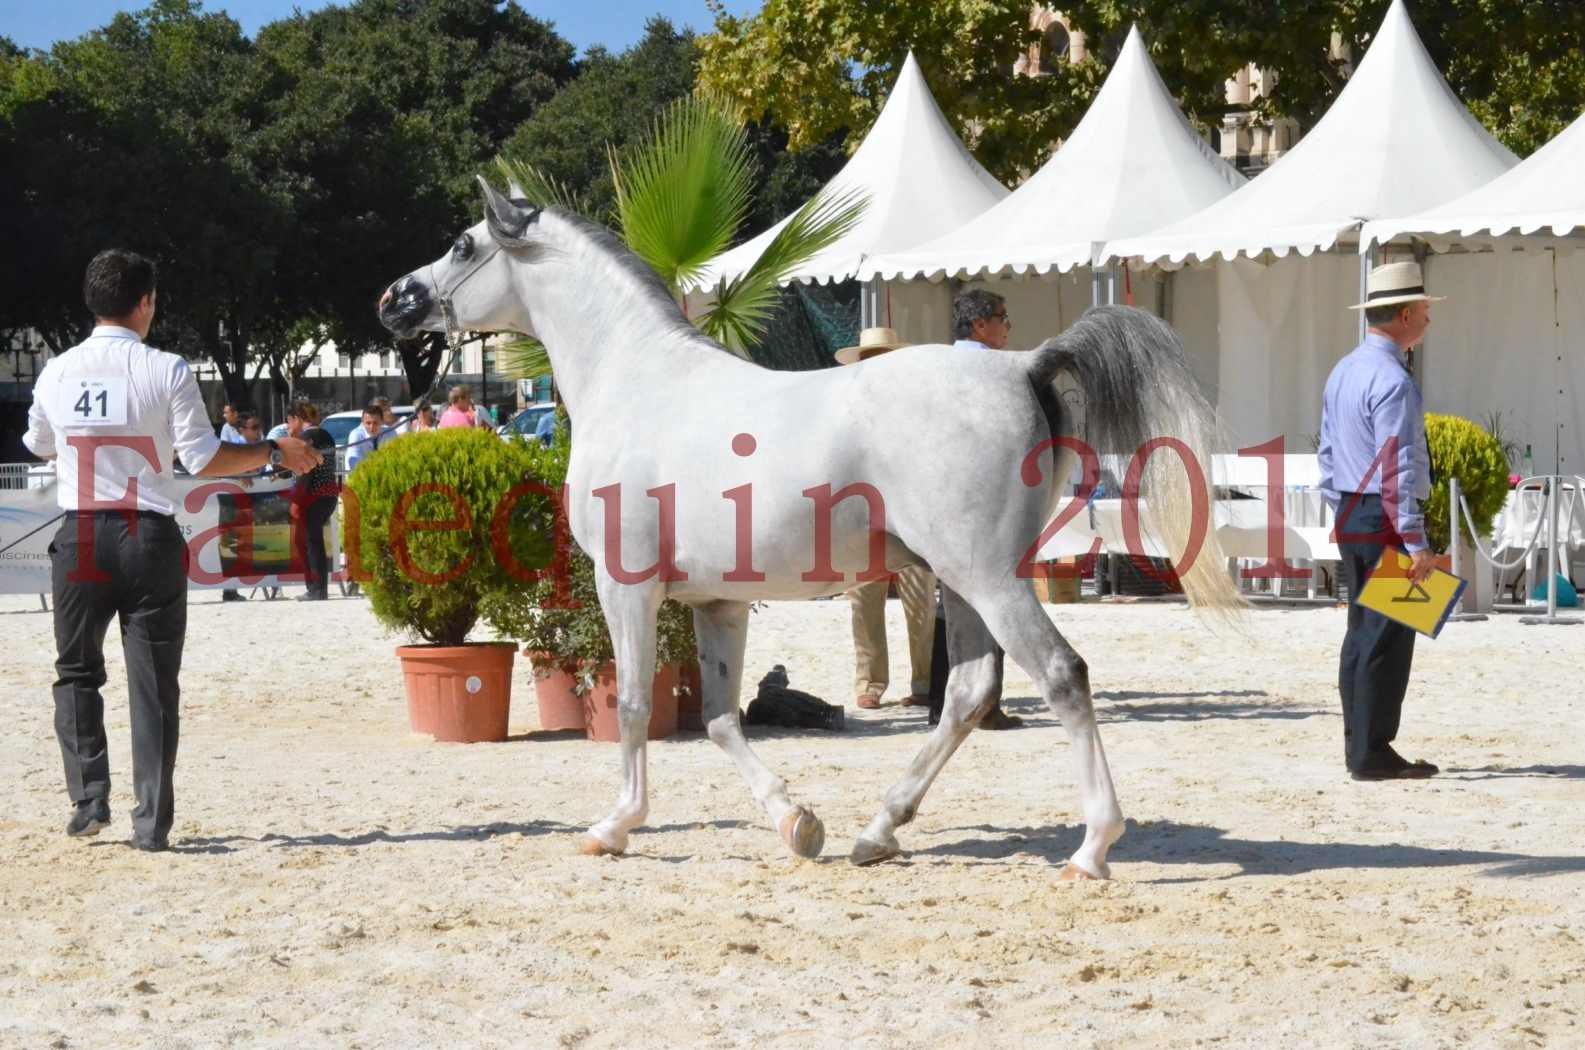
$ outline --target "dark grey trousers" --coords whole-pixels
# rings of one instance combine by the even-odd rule
[[[1369,764],[1372,755],[1389,745],[1396,738],[1411,671],[1415,639],[1415,631],[1357,603],[1357,596],[1386,547],[1402,548],[1403,542],[1385,515],[1380,495],[1362,494],[1350,510],[1351,494],[1344,494],[1340,503],[1337,528],[1343,570],[1349,591],[1348,626],[1340,655],[1339,688],[1344,721],[1346,765],[1356,771]]]
[[[106,680],[102,647],[111,618],[119,618],[128,681],[135,805],[132,815],[133,831],[139,839],[164,842],[174,819],[173,775],[177,752],[179,720],[179,676],[186,625],[187,597],[187,547],[179,527],[171,517],[144,513],[129,518],[116,512],[87,515],[68,514],[51,544],[57,679],[54,689],[56,731],[61,748],[69,797],[75,802],[109,798],[110,778],[101,689]]]

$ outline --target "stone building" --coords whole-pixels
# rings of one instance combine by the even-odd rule
[[[1231,108],[1223,117],[1220,125],[1209,130],[1208,137],[1224,159],[1251,178],[1281,158],[1298,141],[1302,131],[1297,121],[1287,118],[1273,120],[1260,114],[1256,105],[1275,87],[1275,73],[1250,64],[1226,83],[1226,100]],[[1036,4],[1031,11],[1031,27],[1040,33],[1040,39],[1015,61],[1014,70],[1020,75],[1039,76],[1052,75],[1063,61],[1081,61],[1088,55],[1084,32],[1073,29],[1068,20],[1058,9]],[[1332,37],[1329,56],[1345,78],[1353,71],[1347,49],[1337,34]]]

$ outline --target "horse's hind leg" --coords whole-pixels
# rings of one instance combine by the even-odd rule
[[[694,608],[695,628],[701,661],[702,715],[709,738],[733,759],[758,802],[792,852],[801,857],[817,857],[824,845],[824,827],[811,809],[791,803],[784,780],[772,773],[750,748],[742,731],[738,709],[749,613],[748,603],[717,601]]]
[[[1033,677],[1047,704],[1060,717],[1071,741],[1086,829],[1085,839],[1062,873],[1065,879],[1110,877],[1105,854],[1123,831],[1123,821],[1095,719],[1086,663],[1059,633],[1025,581],[1019,580],[975,604],[1008,657]]]
[[[904,777],[889,790],[882,809],[856,841],[849,860],[863,866],[887,859],[901,852],[894,829],[912,821],[927,790],[948,760],[999,696],[1000,683],[992,636],[977,613],[949,588],[943,587],[947,620],[948,653],[951,666],[940,723],[911,763]]]

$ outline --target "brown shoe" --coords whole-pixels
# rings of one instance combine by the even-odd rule
[[[867,710],[875,710],[881,708],[880,698],[880,694],[870,693],[861,693],[856,697],[855,702],[856,707]]]
[[[1022,717],[1006,714],[999,706],[994,708],[983,717],[977,728],[989,730],[1005,730],[1020,727],[1023,723]]]
[[[908,696],[902,701],[900,706],[911,707],[930,707],[930,699],[927,695],[914,693]]]

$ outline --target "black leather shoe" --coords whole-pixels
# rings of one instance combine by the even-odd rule
[[[1369,754],[1361,767],[1351,772],[1352,779],[1359,781],[1373,781],[1403,779],[1427,779],[1440,773],[1439,767],[1425,760],[1408,761],[1389,746]]]
[[[111,813],[106,799],[91,799],[75,804],[74,812],[66,827],[66,835],[73,837],[87,837],[95,835],[111,822]]]
[[[164,840],[145,839],[136,836],[128,842],[132,848],[141,851],[154,853],[167,851],[169,847],[168,842]]]
[[[323,601],[328,600],[328,596],[309,592],[296,597],[296,601]]]
[[[239,591],[233,590],[224,590],[222,593],[222,602],[230,602],[247,601],[246,597],[241,595]]]

